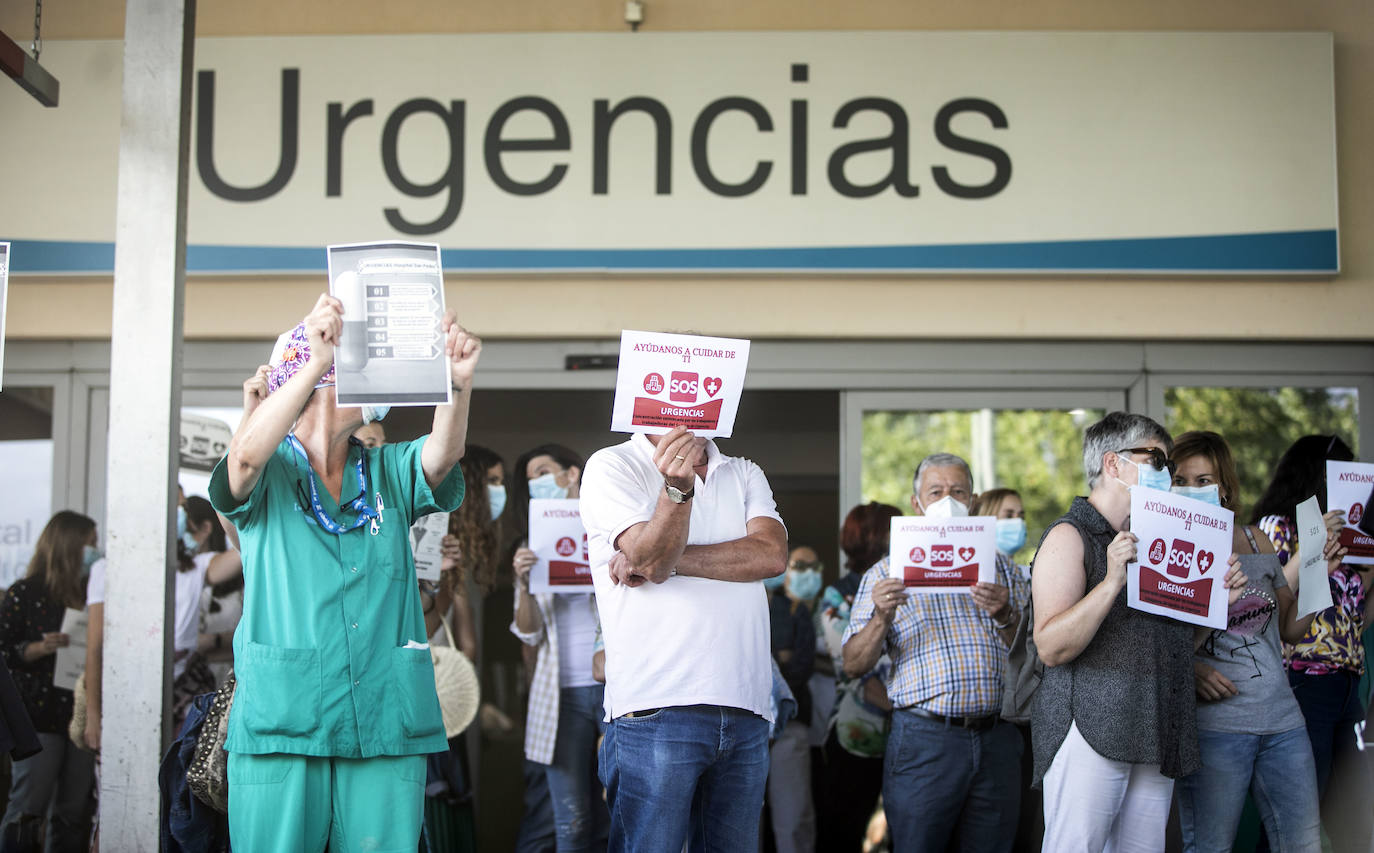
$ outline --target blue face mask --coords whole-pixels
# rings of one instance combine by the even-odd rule
[[[187,531],[187,516],[184,506],[177,505],[177,533],[178,537],[184,536]]]
[[[188,552],[195,554],[198,550],[200,546],[192,534],[188,531],[181,534],[180,538],[182,543]]]
[[[391,406],[365,406],[361,407],[361,414],[364,426],[374,421],[382,421],[389,412]]]
[[[1027,532],[1025,520],[1020,518],[1011,518],[1007,519],[998,519],[995,524],[995,538],[997,550],[1006,555],[1011,555],[1022,548],[1025,544]]]
[[[84,571],[89,572],[94,563],[103,558],[103,554],[97,547],[89,545],[84,545],[82,553]]]
[[[763,584],[768,591],[773,592],[782,588],[786,579],[785,575],[781,574],[776,576],[763,579]]]
[[[820,593],[822,581],[820,571],[815,569],[805,570],[788,569],[786,574],[788,586],[793,596],[803,601],[809,601],[813,599]]]
[[[505,485],[487,484],[487,491],[490,508],[492,521],[496,520],[502,513],[506,504],[507,496]]]
[[[547,473],[527,482],[531,499],[567,499],[569,491],[568,487],[557,485],[556,475],[552,473]]]
[[[1196,487],[1180,486],[1175,485],[1171,489],[1172,493],[1179,496],[1197,500],[1220,507],[1219,486],[1215,484],[1207,486]]]
[[[1167,468],[1162,470],[1156,469],[1152,465],[1138,463],[1121,454],[1121,459],[1137,467],[1138,471],[1137,485],[1150,489],[1164,491],[1170,491],[1172,487],[1172,476]]]

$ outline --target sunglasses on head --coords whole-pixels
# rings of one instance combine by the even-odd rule
[[[1157,448],[1138,447],[1136,448],[1128,448],[1116,451],[1121,454],[1145,454],[1149,456],[1149,463],[1157,470],[1167,470],[1172,475],[1176,469],[1176,463],[1168,458],[1164,451]]]

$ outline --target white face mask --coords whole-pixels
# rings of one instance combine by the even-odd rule
[[[924,516],[931,518],[945,518],[968,517],[968,507],[951,496],[947,495],[929,506],[920,503]]]

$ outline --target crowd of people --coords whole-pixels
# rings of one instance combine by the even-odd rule
[[[522,649],[527,681],[519,851],[940,851],[1163,851],[1173,812],[1184,851],[1231,851],[1251,801],[1265,850],[1318,852],[1327,840],[1371,839],[1371,765],[1357,750],[1374,567],[1346,563],[1341,509],[1326,506],[1325,462],[1355,458],[1339,435],[1299,438],[1273,468],[1266,491],[1245,512],[1234,457],[1223,436],[1199,430],[1176,436],[1145,416],[1113,412],[1084,431],[1085,492],[1046,528],[1027,565],[1014,562],[1027,546],[1026,509],[1013,483],[975,495],[969,463],[948,451],[912,459],[909,507],[867,503],[851,508],[839,533],[844,566],[827,584],[824,557],[780,516],[763,468],[679,427],[581,455],[552,441],[528,449],[508,471],[501,456],[467,441],[467,410],[482,342],[445,317],[453,403],[437,407],[429,435],[388,443],[381,408],[337,405],[332,354],[343,329],[339,302],[323,295],[278,356],[245,383],[245,414],[205,498],[184,497],[178,510],[171,693],[179,724],[195,697],[215,690],[232,666],[237,683],[227,729],[228,836],[243,851],[475,850],[471,805],[478,743],[470,732],[512,724],[488,702],[467,734],[448,738],[436,691],[430,644],[452,644],[478,666],[490,639],[480,624],[508,625],[479,602],[507,570],[514,585],[506,642]],[[0,833],[0,852],[91,849],[100,740],[105,566],[94,520],[63,510],[43,530],[27,573],[0,601],[0,719],[14,763]],[[1127,574],[1139,544],[1129,527],[1132,489],[1170,490],[1235,512],[1234,550],[1224,575],[1230,613],[1226,629],[1205,629],[1127,606]],[[956,594],[920,595],[892,573],[888,555],[891,519],[907,514],[929,518],[994,517],[998,553],[993,578]],[[572,593],[531,592],[530,500],[579,500],[593,587]],[[1315,613],[1299,613],[1297,504],[1315,495],[1325,514],[1324,558],[1333,605]],[[409,527],[430,512],[451,513],[437,583],[417,580]],[[76,692],[53,683],[66,613],[87,611],[86,667]],[[1010,719],[1004,702],[1018,647],[1040,663],[1027,719]],[[509,544],[498,535],[502,515],[516,532]]]

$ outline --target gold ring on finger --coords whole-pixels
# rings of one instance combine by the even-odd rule
[[[681,455],[675,455],[674,459],[679,460],[685,460],[685,457]]]

